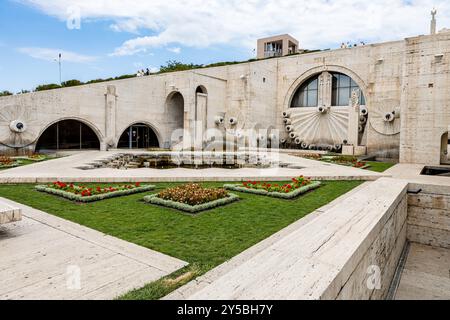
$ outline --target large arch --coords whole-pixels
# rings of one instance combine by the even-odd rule
[[[117,144],[117,148],[130,149],[135,149],[158,148],[161,146],[161,136],[154,126],[146,122],[135,122],[125,128],[121,131],[122,133],[118,140]]]
[[[312,68],[305,72],[296,79],[290,87],[285,97],[284,104],[284,110],[290,109],[291,104],[296,92],[303,84],[314,76],[323,72],[338,73],[343,74],[351,78],[358,85],[361,90],[364,97],[365,97],[366,105],[370,105],[370,98],[368,86],[365,83],[360,76],[351,70],[345,67],[336,65],[326,65]]]
[[[75,117],[73,118],[61,118],[47,125],[40,133],[35,145],[35,151],[38,152],[60,150],[100,150],[102,138],[99,130],[93,125],[84,120]]]

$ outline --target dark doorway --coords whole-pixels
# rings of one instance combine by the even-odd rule
[[[159,148],[159,142],[157,136],[151,127],[145,124],[135,124],[126,129],[123,134],[122,134],[118,143],[118,148],[134,149]]]
[[[43,132],[38,141],[36,147],[37,152],[48,150],[80,150],[84,149],[89,150],[100,150],[100,142],[95,132],[87,125],[77,120],[62,120],[52,125]]]

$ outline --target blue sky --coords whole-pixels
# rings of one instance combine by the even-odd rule
[[[430,10],[435,6],[438,10],[438,28],[450,27],[450,1],[443,0],[429,1],[378,0],[370,2],[363,0],[319,0],[315,1],[291,0],[209,0],[207,6],[201,0],[107,0],[0,0],[0,90],[18,91],[22,89],[31,90],[38,84],[59,82],[58,64],[52,59],[57,58],[59,52],[63,53],[63,80],[76,79],[84,81],[133,73],[138,69],[148,67],[155,70],[169,60],[176,60],[188,63],[205,64],[220,61],[244,60],[252,58],[257,38],[282,33],[290,33],[300,41],[301,47],[311,49],[337,48],[342,41],[356,41],[376,42],[401,39],[405,37],[428,33],[429,28]],[[73,17],[80,17],[80,29],[72,28],[70,23]]]

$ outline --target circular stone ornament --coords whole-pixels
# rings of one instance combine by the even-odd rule
[[[16,133],[22,133],[26,131],[27,130],[27,126],[25,122],[21,120],[13,120],[12,122],[11,120],[10,127],[11,131],[15,132]]]
[[[36,118],[36,115],[31,108],[25,105],[18,105],[12,104],[0,108],[0,143],[11,148],[22,148],[30,145],[37,139],[40,129],[40,124]]]
[[[400,119],[400,115],[396,113],[397,108],[394,102],[388,104],[388,103],[374,107],[371,111],[369,117],[369,121],[372,128],[377,132],[383,135],[395,135],[400,133],[400,126],[401,124]]]

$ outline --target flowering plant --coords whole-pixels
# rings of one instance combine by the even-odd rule
[[[284,199],[293,199],[305,193],[320,187],[321,183],[318,181],[311,181],[311,179],[303,176],[292,178],[292,182],[284,184],[262,182],[254,181],[247,181],[242,184],[238,185],[230,184],[225,184],[224,189],[267,196],[279,198]]]
[[[0,156],[0,165],[10,165],[14,163],[14,161],[11,157],[5,156]]]
[[[320,160],[322,158],[321,154],[309,153],[311,154],[303,154],[299,156],[301,157],[314,160]]]
[[[51,189],[61,190],[65,192],[71,193],[76,195],[80,195],[82,197],[89,197],[95,195],[106,194],[119,191],[136,189],[140,187],[140,183],[119,185],[120,186],[100,186],[92,187],[81,185],[77,185],[73,183],[67,183],[56,181],[52,184],[49,184],[47,187]]]
[[[152,185],[141,185],[140,183],[119,185],[115,186],[103,186],[97,185],[93,186],[77,185],[73,183],[66,183],[58,181],[48,185],[39,185],[35,187],[35,190],[59,196],[74,201],[85,203],[103,200],[110,198],[129,195],[153,190],[156,187]]]
[[[160,199],[173,201],[175,202],[187,204],[191,206],[194,206],[214,201],[228,197],[228,192],[222,188],[206,188],[198,184],[186,184],[172,188],[164,190],[157,195]]]
[[[252,181],[247,181],[243,183],[243,188],[249,189],[264,190],[268,192],[289,193],[295,190],[308,185],[311,184],[311,180],[308,178],[303,177],[305,176],[301,176],[297,178],[292,178],[292,182],[285,184],[271,183]]]

